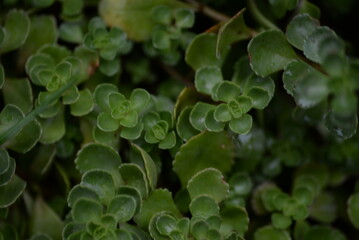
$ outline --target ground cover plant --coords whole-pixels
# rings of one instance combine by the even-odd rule
[[[359,60],[358,36],[350,25],[358,21],[359,4],[354,0],[325,0],[321,1],[295,0],[250,0],[244,1],[222,0],[44,0],[0,0],[0,219],[0,240],[30,239],[35,240],[151,240],[325,240],[353,240],[359,236],[359,137],[357,133],[358,118]]]

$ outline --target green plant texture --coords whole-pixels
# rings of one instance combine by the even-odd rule
[[[359,136],[358,132],[359,39],[351,25],[359,20],[359,4],[353,0],[249,0],[245,1],[223,0],[0,0],[0,240],[306,240],[357,240],[359,229]]]

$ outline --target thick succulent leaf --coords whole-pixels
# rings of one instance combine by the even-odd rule
[[[297,57],[294,51],[288,43],[284,35],[281,31],[275,30],[269,30],[259,34],[252,39],[248,45],[248,51],[250,59],[250,64],[254,72],[261,77],[265,77],[276,72],[281,70],[285,68],[288,63]]]
[[[71,113],[74,116],[79,116],[77,117],[83,116],[91,112],[94,106],[93,98],[91,93],[89,89],[85,89],[79,92],[79,99],[74,103],[70,105]]]
[[[16,201],[18,197],[20,197],[26,186],[26,182],[24,181],[16,175],[13,175],[9,182],[7,184],[0,186],[0,208],[4,208],[8,207]]]
[[[140,154],[142,158],[144,169],[146,173],[149,186],[152,190],[156,188],[158,175],[157,169],[155,164],[151,157],[147,152],[137,145],[133,144],[132,145],[133,149],[139,153],[141,153]]]
[[[217,39],[216,35],[208,33],[204,33],[196,36],[192,41],[188,47],[186,51],[185,59],[186,63],[196,70],[206,66],[210,67],[211,66],[215,66],[219,67],[222,63],[222,61],[216,57],[216,49]]]
[[[98,115],[97,120],[97,127],[101,130],[105,132],[113,132],[117,130],[120,126],[120,124],[119,120],[113,118],[110,113],[104,112],[102,112]]]
[[[0,153],[0,186],[2,186],[6,184],[10,181],[13,176],[15,172],[16,166],[16,164],[15,160],[8,155],[7,151],[3,150],[1,150]]]
[[[0,132],[1,134],[11,127],[24,118],[24,115],[20,109],[16,106],[11,104],[7,104],[2,110],[0,114],[0,121],[1,123],[0,128]]]
[[[119,169],[123,182],[127,185],[135,188],[140,192],[142,199],[146,199],[148,195],[149,190],[148,181],[144,172],[138,165],[130,163],[121,164],[121,165]]]
[[[126,195],[130,196],[134,199],[136,203],[135,207],[135,213],[138,213],[140,210],[142,206],[142,198],[141,194],[138,189],[130,186],[121,185],[118,189],[117,193],[120,195]]]
[[[216,216],[219,215],[219,206],[217,202],[211,197],[208,195],[199,195],[191,201],[190,206],[189,204],[190,211],[193,217],[201,217],[206,219],[212,216]]]
[[[186,143],[182,145],[179,151],[176,155],[173,164],[173,169],[177,174],[181,182],[182,186],[187,186],[188,181],[193,175],[202,170],[208,168],[215,168],[224,173],[230,170],[233,160],[233,144],[228,135],[224,132],[217,133],[203,132],[192,138]],[[187,167],[191,165],[191,169]]]
[[[140,211],[134,218],[135,222],[139,225],[138,226],[142,228],[147,227],[152,217],[158,213],[161,212],[165,211],[171,213],[175,216],[179,217],[182,215],[181,214],[173,201],[171,194],[168,190],[164,189],[157,189],[153,191],[152,191],[147,199],[143,201],[143,203],[142,207]]]
[[[56,43],[58,36],[57,28],[56,24],[56,20],[54,16],[42,15],[36,15],[31,18],[31,22],[30,31],[28,36],[24,44],[19,50],[19,61],[25,61],[29,56],[33,54],[39,49],[43,46],[47,44],[52,44]],[[22,66],[25,63],[21,63]]]
[[[103,204],[107,205],[111,199],[115,196],[116,189],[115,188],[115,184],[111,174],[105,171],[96,169],[95,170],[91,170],[86,172],[83,176],[82,178],[81,185],[88,188],[94,192],[98,195],[100,200]]]
[[[79,151],[75,160],[76,168],[82,173],[91,170],[95,169],[99,169],[107,171],[112,171],[118,167],[122,162],[120,155],[116,151],[109,147],[101,144],[91,143],[86,145]]]
[[[229,122],[229,128],[234,132],[238,134],[246,134],[251,130],[253,122],[251,115],[247,114],[243,114],[241,117],[233,119]]]
[[[109,98],[110,94],[118,92],[118,90],[116,86],[112,84],[104,83],[103,84],[99,84],[95,89],[94,94],[94,102],[99,106],[101,110],[109,112],[111,111],[110,107]]]
[[[32,222],[31,227],[31,232],[34,233],[42,233],[47,235],[51,238],[48,239],[58,240],[61,240],[62,230],[63,226],[64,226],[63,222],[59,216],[55,213],[53,209],[48,206],[41,197],[37,197],[34,203],[32,216],[31,217]]]
[[[319,22],[313,18],[308,14],[300,14],[302,15],[298,15],[294,18],[291,21],[288,25],[286,31],[286,36],[288,40],[288,42],[292,44],[295,47],[303,51],[303,47],[305,39],[308,38],[319,25]]]
[[[54,117],[43,119],[39,119],[40,125],[41,125],[42,133],[40,140],[41,143],[45,144],[49,144],[54,143],[60,140],[65,134],[66,130],[65,128],[64,111],[62,106],[61,105],[59,111]]]
[[[213,94],[214,95],[214,99],[217,101],[229,102],[230,101],[241,94],[242,93],[242,89],[236,83],[229,81],[224,81],[219,83],[218,83]]]
[[[200,68],[196,71],[195,78],[195,86],[198,92],[210,95],[214,95],[214,86],[224,80],[220,68],[216,66],[206,66],[201,68]]]
[[[139,89],[139,88],[133,90],[130,97],[131,104],[131,108],[139,112],[144,110],[146,108],[150,101],[150,94],[144,89]]]
[[[137,125],[131,128],[129,128],[123,127],[120,134],[121,137],[126,139],[129,140],[133,140],[138,139],[141,135],[142,131],[144,127],[144,124],[142,122],[138,121]]]
[[[116,1],[110,0],[105,0],[100,2],[99,9],[100,14],[107,24],[111,26],[115,26],[119,27],[125,31],[130,39],[137,41],[143,41],[149,39],[155,27],[156,23],[152,17],[152,11],[156,6],[161,5],[167,6],[173,9],[181,7],[187,7],[187,5],[183,3],[177,1],[169,0],[154,0],[152,1],[138,0],[123,2]],[[140,28],[137,26],[141,26]]]
[[[108,206],[107,213],[115,215],[118,222],[126,222],[128,221],[134,216],[136,208],[136,202],[134,198],[130,196],[122,194],[121,194],[112,199]]]
[[[72,216],[73,220],[80,223],[99,222],[101,217],[103,214],[103,206],[98,202],[94,200],[90,199],[78,199],[80,200],[76,201],[73,207],[72,212]]]
[[[28,36],[30,28],[30,20],[27,14],[24,12],[20,10],[11,10],[7,15],[3,29],[4,33],[4,38],[1,45],[0,46],[0,53],[8,52],[20,47],[25,41]]]
[[[205,118],[208,111],[214,109],[215,107],[215,106],[210,104],[201,102],[197,102],[193,108],[190,114],[189,120],[193,127],[198,130],[200,131],[204,131],[206,129],[205,124]]]
[[[224,128],[226,124],[225,123],[221,121],[217,121],[215,118],[214,113],[215,110],[213,108],[212,110],[208,111],[205,117],[205,126],[208,131],[213,132],[219,132],[223,131]]]
[[[174,228],[173,224],[170,224],[174,221],[172,221],[168,224],[162,221],[166,219],[171,218],[171,220],[174,220],[173,217],[168,214],[164,212],[161,212],[151,218],[150,222],[148,227],[150,235],[151,235],[152,239],[161,240],[170,240],[171,238],[169,237],[170,233],[167,233]],[[163,219],[160,223],[161,229],[163,234],[161,234],[159,228],[158,230],[157,222],[160,217]],[[165,230],[169,229],[168,230],[168,231]]]
[[[251,191],[253,186],[253,183],[251,179],[248,175],[247,173],[243,173],[239,172],[231,176],[231,177],[228,182],[230,186],[230,190],[232,194],[233,192],[235,195],[244,196],[248,195]]]
[[[214,119],[217,121],[223,122],[227,122],[231,120],[232,118],[232,116],[229,108],[227,104],[223,103],[216,106],[214,113]]]
[[[240,32],[243,33],[247,33],[248,29],[244,21],[243,14],[245,10],[246,9],[242,9],[222,25],[221,26],[218,33],[216,48],[216,54],[217,58],[221,59],[222,57],[226,52],[231,44],[244,38],[243,34],[238,33]]]
[[[4,100],[6,104],[13,104],[20,108],[22,112],[26,114],[32,110],[33,106],[33,97],[31,85],[28,79],[7,79],[4,85],[3,86],[3,94]],[[0,68],[0,76],[1,74],[1,66]]]
[[[190,195],[191,199],[195,199],[197,197],[201,195],[207,195],[214,199],[218,203],[222,201],[227,198],[229,191],[229,185],[222,179],[224,178],[221,172],[214,168],[207,168],[197,173],[189,180],[187,185],[187,189]]]
[[[359,229],[359,193],[354,193],[356,194],[351,195],[349,199],[348,200],[347,207],[347,211],[349,218],[351,222],[354,226],[355,228]]]
[[[276,229],[271,226],[265,226],[267,227],[263,227],[257,230],[254,235],[254,240],[265,240],[269,239],[284,240],[291,240],[291,238],[287,231],[281,230]]]
[[[335,136],[337,136],[343,139],[347,139],[353,136],[357,131],[358,119],[356,114],[353,115],[348,117],[342,117],[337,114],[333,112],[328,112],[325,117],[325,127]]]
[[[77,44],[81,44],[84,37],[83,31],[81,27],[83,27],[78,22],[74,22],[68,21],[70,22],[64,22],[60,25],[59,29],[59,33],[60,39],[64,40],[64,41]]]
[[[283,78],[284,88],[286,89],[287,93],[293,96],[296,102],[300,107],[307,108],[312,107],[317,104],[323,100],[327,97],[329,93],[328,78],[324,75],[307,64],[303,62],[299,61],[294,61],[287,65],[283,74]]]
[[[306,240],[324,239],[329,240],[345,240],[347,239],[344,234],[340,232],[340,231],[330,227],[324,226],[314,226],[316,227],[312,227],[307,233],[303,239]]]
[[[233,232],[235,232],[239,234],[239,235],[243,237],[245,232],[248,230],[249,220],[249,218],[246,209],[238,206],[232,206],[230,207],[226,207],[222,210],[221,211],[220,215],[222,219],[222,223],[220,229],[221,234],[226,236]]]
[[[303,47],[304,55],[309,59],[315,62],[319,63],[323,63],[324,60],[326,56],[326,54],[323,55],[323,52],[319,51],[324,42],[328,39],[336,39],[338,38],[334,31],[327,27],[317,27],[308,38],[305,39]],[[344,45],[338,45],[339,49],[331,49],[331,51],[340,52],[344,51]]]
[[[177,138],[175,131],[172,131],[168,133],[165,138],[161,141],[160,142],[158,146],[161,149],[169,149],[173,148],[176,144]]]
[[[173,114],[175,119],[178,119],[178,117],[183,110],[187,107],[192,106],[199,101],[197,90],[196,92],[194,88],[192,88],[187,87],[182,90],[177,98],[177,100],[174,107],[174,114]]]
[[[254,108],[263,110],[269,103],[273,97],[274,95],[275,90],[275,86],[274,82],[271,77],[262,78],[257,76],[253,74],[248,78],[246,82],[246,86],[244,90],[244,95],[245,95],[251,98],[253,107]]]
[[[96,192],[85,186],[81,185],[76,185],[76,186],[72,188],[68,195],[67,201],[69,206],[69,207],[73,207],[77,200],[84,198],[85,199],[91,199],[97,201],[95,202],[99,202],[100,201],[99,197],[96,193]]]
[[[72,104],[79,100],[80,95],[77,86],[71,86],[69,89],[64,92],[62,96],[62,100],[63,104],[68,105],[68,104]],[[71,65],[67,63],[66,63],[65,63],[62,65],[67,67]],[[65,77],[68,79],[69,77],[69,75]],[[69,68],[68,70],[70,70]]]
[[[190,115],[192,111],[193,107],[192,106],[188,106],[183,109],[178,117],[176,125],[177,134],[182,140],[187,141],[194,136],[199,133],[199,131],[193,127],[190,121]]]

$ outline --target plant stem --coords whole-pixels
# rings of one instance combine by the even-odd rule
[[[256,0],[247,0],[249,10],[257,22],[262,25],[268,28],[272,29],[279,30],[279,28],[262,14],[259,10],[255,1]]]
[[[1,145],[13,137],[20,132],[23,128],[25,126],[37,117],[37,115],[46,109],[55,101],[67,90],[74,84],[77,82],[77,78],[73,78],[67,84],[63,86],[58,90],[49,95],[49,96],[44,103],[38,106],[24,118],[15,124],[6,131],[0,136],[0,145]]]
[[[195,0],[186,0],[187,2],[191,4],[192,7],[196,9],[196,10],[213,19],[220,22],[229,20],[230,18],[230,17],[211,8],[204,4],[200,3]]]

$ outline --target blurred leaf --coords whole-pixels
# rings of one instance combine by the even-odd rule
[[[13,104],[20,108],[24,114],[28,113],[32,110],[33,106],[33,99],[32,88],[30,82],[26,79],[7,79],[4,84],[3,87],[3,91],[2,89],[4,99],[6,104]]]
[[[235,232],[239,234],[240,236],[244,236],[244,234],[248,229],[249,222],[249,218],[247,212],[244,208],[237,206],[234,206],[230,207],[226,207],[222,210],[221,211],[220,215],[222,219],[222,223],[220,229],[221,234],[226,235],[224,236],[231,234],[229,233]]]
[[[334,240],[345,240],[347,239],[344,234],[340,232],[340,231],[330,227],[324,226],[314,226],[316,227],[312,227],[307,233],[303,239],[304,240],[315,240],[319,239]]]
[[[3,208],[8,207],[16,201],[18,197],[20,197],[26,186],[26,182],[24,181],[16,175],[13,175],[11,179],[7,184],[0,186],[0,208]]]
[[[62,14],[67,17],[72,17],[81,13],[84,6],[84,0],[62,0]]]
[[[4,38],[0,46],[0,53],[8,52],[14,50],[24,44],[28,36],[30,28],[30,20],[28,16],[24,11],[18,10],[11,10],[7,15],[3,29],[4,34]]]
[[[79,97],[77,101],[70,105],[71,110],[71,114],[74,116],[83,116],[91,112],[92,111],[94,106],[93,99],[92,95],[89,89],[84,89],[79,92]]]
[[[300,14],[302,15],[298,15],[294,18],[291,21],[288,25],[286,31],[286,36],[288,40],[289,44],[290,43],[297,48],[301,50],[303,50],[303,46],[306,38],[308,38],[314,31],[319,25],[319,22],[307,14]]]
[[[51,6],[54,2],[54,0],[32,0],[33,5],[36,7],[45,8]]]
[[[0,64],[0,88],[1,90],[5,82],[5,72],[2,64]],[[1,46],[1,42],[0,44]]]
[[[56,147],[53,143],[49,145],[42,145],[38,148],[36,154],[35,152],[34,158],[32,162],[30,170],[36,175],[38,176],[42,176],[50,167],[54,160],[56,152]]]
[[[41,125],[42,133],[40,140],[41,143],[46,144],[50,144],[55,142],[59,140],[64,136],[66,131],[65,128],[64,111],[62,106],[61,106],[58,113],[53,117],[52,117],[45,119],[39,119],[40,125]]]
[[[353,115],[348,117],[342,117],[337,114],[333,112],[328,112],[325,117],[325,127],[335,136],[337,136],[344,139],[347,139],[353,136],[356,132],[357,131],[358,119],[356,114]]]
[[[181,182],[182,186],[186,186],[190,178],[198,172],[207,168],[215,168],[219,170],[223,173],[229,172],[233,159],[233,154],[232,150],[233,144],[231,140],[227,134],[223,132],[217,133],[203,132],[188,140],[188,142],[182,145],[179,151],[176,155],[173,164],[173,169],[177,174]],[[191,169],[187,167],[191,165]]]
[[[356,194],[352,194],[348,200],[347,205],[347,212],[350,220],[356,229],[359,229],[359,193],[354,193]]]
[[[315,199],[310,208],[310,214],[311,218],[323,223],[330,223],[334,221],[336,219],[337,215],[337,205],[334,197],[332,194],[325,192],[321,192]]]
[[[265,240],[269,239],[282,240],[291,240],[291,238],[287,231],[281,230],[276,229],[271,226],[267,226],[260,228],[255,232],[254,236],[254,240]]]
[[[246,134],[251,130],[253,122],[251,115],[247,114],[243,114],[241,117],[232,119],[229,123],[229,128],[234,132],[238,134]]]
[[[16,163],[15,160],[8,155],[7,151],[4,150],[0,150],[0,186],[2,186],[8,183],[11,179],[15,172],[16,167]]]
[[[57,240],[61,240],[62,230],[64,224],[63,223],[61,219],[44,201],[41,197],[37,197],[34,203],[33,210],[31,218],[31,231],[33,234],[38,233],[43,233],[52,238],[50,239]]]
[[[126,32],[130,39],[137,41],[143,41],[149,39],[154,28],[156,24],[152,17],[152,11],[155,7],[160,5],[167,6],[172,9],[183,7],[186,9],[187,5],[181,2],[172,0],[153,0],[149,1],[145,0],[139,0],[124,2],[124,3],[116,1],[110,0],[105,0],[100,3],[99,7],[99,11],[101,16],[105,21],[109,25],[114,26],[118,26]],[[140,28],[137,26],[141,26]]]
[[[252,39],[248,45],[248,50],[250,61],[251,66],[254,72],[261,77],[265,77],[285,68],[288,63],[293,60],[297,58],[296,54],[288,43],[284,35],[281,31],[275,30],[268,30],[257,35]]]
[[[68,21],[70,22],[65,22],[60,25],[59,30],[59,35],[61,39],[67,42],[81,44],[83,40],[84,36],[80,23],[74,22]]]

